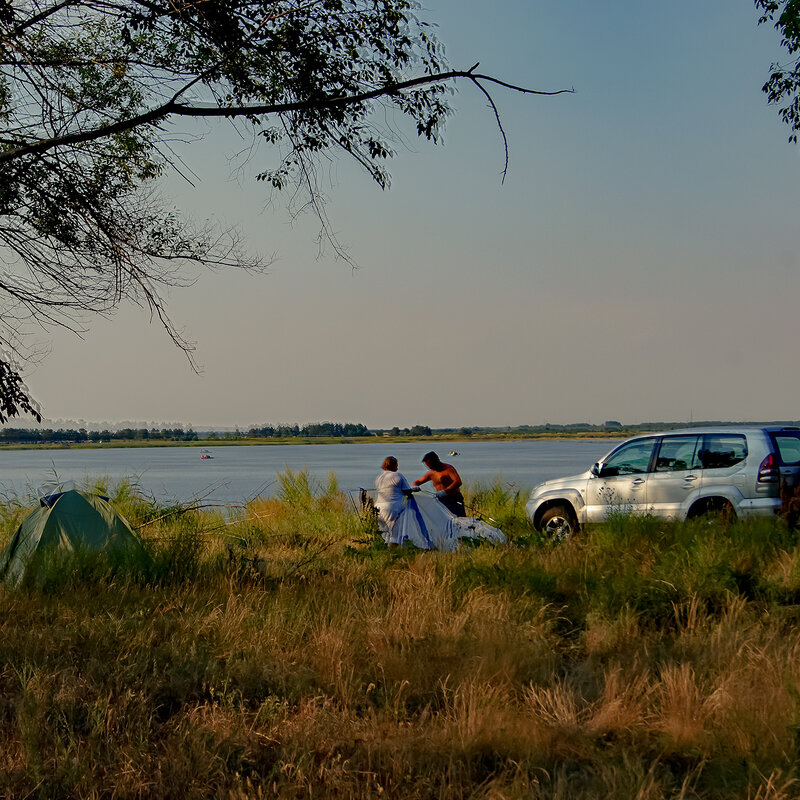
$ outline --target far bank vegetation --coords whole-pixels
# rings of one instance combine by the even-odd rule
[[[601,425],[586,423],[528,425],[501,427],[461,427],[433,429],[423,424],[405,428],[371,429],[361,423],[340,423],[326,422],[304,424],[264,424],[241,429],[195,431],[191,426],[169,427],[61,428],[0,427],[0,446],[23,447],[41,445],[60,446],[112,444],[118,446],[149,446],[228,444],[293,443],[299,440],[320,442],[367,441],[379,437],[385,441],[414,441],[425,439],[446,441],[471,440],[508,440],[574,438],[623,438],[637,434],[667,430],[679,427],[700,427],[745,424],[719,421],[690,423],[654,422],[625,425],[617,421],[607,421]],[[780,424],[800,426],[799,420],[748,424]]]

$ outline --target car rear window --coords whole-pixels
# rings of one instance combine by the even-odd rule
[[[787,465],[795,465],[800,464],[800,433],[796,434],[789,434],[777,433],[773,435],[773,440],[782,462]]]

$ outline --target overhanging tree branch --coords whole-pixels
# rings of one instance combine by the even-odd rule
[[[327,111],[363,103],[383,97],[391,97],[413,88],[443,83],[451,80],[466,79],[478,86],[485,95],[492,100],[482,83],[490,83],[523,94],[545,96],[554,96],[567,93],[574,93],[574,88],[551,91],[536,90],[515,85],[484,74],[477,74],[470,70],[452,70],[442,73],[410,79],[349,96],[278,103],[225,107],[192,105],[172,100],[158,107],[133,117],[98,127],[92,130],[80,131],[20,146],[0,153],[0,165],[26,156],[41,154],[54,148],[76,145],[101,139],[144,126],[159,123],[172,116],[199,118],[248,118],[287,114],[295,112]],[[498,122],[499,117],[492,102]]]

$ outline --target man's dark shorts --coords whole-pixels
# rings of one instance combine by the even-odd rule
[[[440,502],[457,517],[465,517],[466,515],[463,495],[459,492],[439,497]]]

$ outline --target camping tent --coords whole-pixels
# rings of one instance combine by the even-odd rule
[[[499,543],[506,543],[506,536],[499,530],[476,518],[455,516],[435,497],[423,494],[407,497],[404,507],[395,523],[395,534],[399,534],[399,541],[412,543],[422,549],[434,549],[446,551],[455,550],[458,545],[458,540],[463,537],[480,538]]]
[[[21,583],[31,566],[49,552],[66,553],[96,553],[100,552],[136,556],[143,555],[143,548],[127,522],[105,498],[76,490],[70,490],[47,498],[23,520],[0,558],[0,578],[13,587]]]

